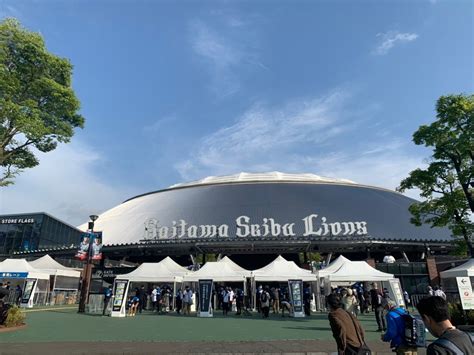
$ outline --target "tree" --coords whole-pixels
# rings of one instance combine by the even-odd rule
[[[417,188],[421,191],[420,195],[427,200],[413,204],[410,208],[413,217],[411,222],[417,225],[428,223],[434,226],[449,226],[454,236],[463,237],[470,255],[474,256],[471,238],[474,233],[474,224],[472,218],[474,211],[474,95],[450,95],[440,97],[437,102],[437,120],[431,124],[420,126],[413,136],[413,140],[415,144],[433,148],[433,152],[427,169],[415,169],[401,183],[398,190],[402,192],[408,189]]]
[[[15,176],[24,169],[36,166],[39,162],[33,151],[48,152],[54,150],[58,143],[65,143],[69,142],[74,133],[74,128],[83,127],[84,119],[78,112],[80,105],[71,86],[72,66],[68,60],[49,53],[46,49],[44,41],[40,34],[29,31],[23,28],[16,19],[6,19],[0,23],[0,165],[2,169],[0,177],[0,187],[12,184]]]

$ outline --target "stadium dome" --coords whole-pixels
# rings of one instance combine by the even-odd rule
[[[411,216],[408,207],[416,201],[397,192],[382,188],[358,184],[350,180],[327,178],[311,174],[290,174],[272,172],[259,174],[247,173],[217,177],[209,177],[193,182],[177,184],[165,189],[136,196],[101,214],[95,224],[94,230],[102,230],[104,244],[109,245],[142,243],[148,240],[182,242],[218,240],[226,244],[247,240],[309,240],[313,242],[342,240],[350,242],[367,241],[394,242],[399,241],[423,243],[434,242],[447,242],[450,238],[450,231],[445,228],[431,228],[426,225],[418,227],[410,223]],[[87,230],[87,223],[78,227],[83,230]]]

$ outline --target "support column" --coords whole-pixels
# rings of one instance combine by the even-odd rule
[[[431,286],[439,285],[439,275],[434,257],[428,256],[426,259],[427,269],[430,282]]]

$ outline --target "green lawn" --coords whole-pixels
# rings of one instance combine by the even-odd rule
[[[271,314],[269,319],[262,319],[257,313],[250,317],[238,317],[231,315],[225,318],[218,314],[213,318],[203,318],[180,316],[174,314],[160,315],[145,312],[131,318],[115,318],[78,314],[76,307],[66,309],[53,309],[27,313],[27,327],[22,330],[0,334],[0,342],[26,343],[31,342],[72,342],[85,341],[89,342],[110,341],[119,341],[123,342],[136,341],[212,341],[295,340],[305,339],[312,340],[332,340],[332,335],[330,331],[326,314],[318,314],[304,319],[284,318]],[[380,333],[376,332],[376,325],[373,313],[359,317],[367,333],[367,340],[375,340],[380,338]]]

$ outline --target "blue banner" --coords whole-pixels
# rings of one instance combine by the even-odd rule
[[[28,274],[27,272],[0,272],[0,278],[26,278]]]

